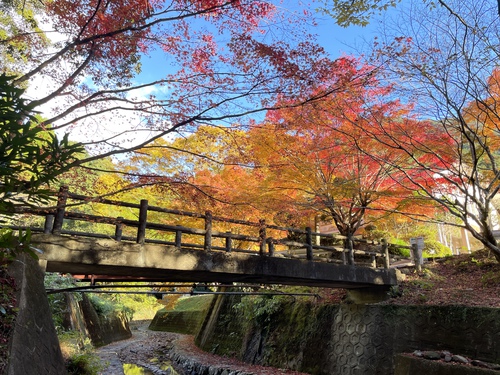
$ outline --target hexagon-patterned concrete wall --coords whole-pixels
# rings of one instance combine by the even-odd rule
[[[231,337],[232,354],[241,353],[240,358],[253,363],[289,368],[319,375],[377,375],[393,375],[394,354],[416,350],[445,350],[490,362],[500,363],[500,309],[486,308],[472,308],[449,306],[344,305],[316,306],[309,303],[285,303],[280,310],[265,318],[261,317],[250,324],[242,324],[241,319],[231,308],[231,303],[226,303],[227,309],[219,309],[217,321],[221,323],[212,325],[213,332],[204,332],[216,340],[210,340],[210,351],[217,347],[216,354],[226,354],[223,342],[214,338]]]
[[[371,375],[378,374],[385,375],[393,373],[393,359],[395,354],[417,350],[446,350],[491,362],[500,362],[500,309],[453,307],[455,306],[383,306],[343,305],[336,307],[335,317],[329,326],[322,329],[331,329],[330,351],[318,374],[356,375],[361,374]],[[306,367],[301,369],[307,371]]]

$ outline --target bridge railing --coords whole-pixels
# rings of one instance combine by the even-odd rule
[[[335,262],[345,264],[390,268],[389,244],[383,240],[379,243],[357,238],[349,238],[338,235],[313,232],[311,228],[299,229],[267,224],[264,219],[254,222],[214,216],[209,210],[202,214],[154,206],[150,206],[147,200],[141,200],[139,204],[108,199],[91,197],[70,193],[67,187],[61,187],[57,195],[57,207],[31,208],[20,210],[20,213],[45,216],[44,228],[32,228],[33,231],[43,232],[47,234],[81,236],[97,238],[112,238],[118,241],[131,241],[141,244],[149,243],[173,246],[177,248],[189,248],[210,251],[241,252],[264,256],[286,257],[304,259],[311,261]],[[84,213],[71,209],[88,203],[135,209],[137,220]],[[100,223],[114,226],[114,235],[94,232],[86,232],[65,229],[63,224],[69,220],[93,223]],[[149,221],[148,216],[152,213],[195,219],[201,222],[197,227],[170,224]],[[125,229],[135,228],[135,236],[123,234]],[[147,235],[150,230],[165,235],[152,238]],[[216,230],[221,225],[232,230]]]

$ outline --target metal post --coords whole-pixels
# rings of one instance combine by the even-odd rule
[[[123,217],[119,217],[118,216],[117,221],[115,228],[115,239],[116,241],[120,241],[122,240],[123,224],[122,220],[124,219]]]
[[[225,248],[226,252],[231,252],[232,248],[232,241],[231,232],[229,231],[225,233],[227,234],[227,236],[225,242]]]
[[[259,222],[259,238],[260,244],[259,242],[260,247],[259,249],[259,253],[261,256],[264,255],[265,251],[266,243],[266,224],[264,219],[260,219]]]
[[[144,199],[140,201],[139,222],[136,242],[140,244],[144,244],[145,243],[145,239],[147,222],[148,201]]]
[[[389,248],[388,243],[386,239],[383,239],[381,240],[382,244],[382,252],[384,256],[384,267],[385,269],[389,269],[390,267],[390,261]]]
[[[206,211],[205,214],[205,233],[204,250],[207,251],[211,251],[212,247],[212,215],[211,211]]]
[[[69,191],[68,186],[61,186],[59,191],[58,198],[56,213],[52,230],[52,234],[56,235],[60,235],[62,229],[65,213],[66,203],[67,205],[68,191]]]
[[[312,236],[312,232],[310,227],[306,227],[306,259],[310,261],[314,260],[313,259],[313,255]]]
[[[53,226],[54,222],[54,215],[50,214],[48,215],[46,215],[44,227],[44,234],[50,234],[52,231]]]

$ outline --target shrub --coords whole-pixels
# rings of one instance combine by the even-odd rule
[[[430,240],[426,239],[425,242],[425,247],[423,251],[423,256],[426,257],[442,257],[451,256],[452,254],[451,249],[437,241],[433,240]]]
[[[63,293],[47,294],[50,309],[55,327],[58,334],[62,333],[65,330],[63,326],[64,319],[67,308],[67,302]],[[76,283],[72,276],[68,275],[63,275],[56,273],[46,273],[44,280],[45,289],[62,289],[75,287]],[[75,296],[78,300],[81,299],[79,294],[75,292]]]
[[[244,296],[239,303],[232,307],[240,313],[241,313],[244,318],[243,320],[248,322],[255,321],[261,324],[266,324],[270,323],[274,315],[278,313],[282,308],[285,301],[290,299],[292,297],[286,296],[261,295],[257,296]]]
[[[98,315],[105,317],[111,315],[116,312],[125,314],[125,315],[130,321],[133,316],[133,310],[126,306],[116,301],[106,298],[102,298],[94,294],[89,294],[89,299],[95,310]]]
[[[66,368],[68,372],[68,375],[98,375],[103,368],[104,367],[100,360],[93,351],[87,350],[82,353],[75,354],[67,360],[66,364]]]
[[[393,238],[391,238],[387,241],[391,244],[389,247],[389,252],[392,254],[399,256],[406,257],[410,257],[410,250],[411,249],[407,248],[408,244],[407,242],[401,239]]]
[[[17,314],[16,300],[15,295],[15,284],[14,279],[9,276],[5,266],[0,266],[0,374],[3,374],[6,370],[8,355],[8,344],[14,325]]]

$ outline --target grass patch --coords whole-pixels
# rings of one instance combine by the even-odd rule
[[[68,359],[66,363],[66,368],[68,372],[68,375],[96,375],[100,374],[104,367],[100,360],[93,352],[87,351],[85,352],[76,354]]]
[[[68,375],[96,375],[100,374],[104,367],[104,364],[96,354],[89,338],[85,338],[81,332],[75,331],[68,331],[58,335],[60,345],[63,356],[65,360],[65,364]]]

